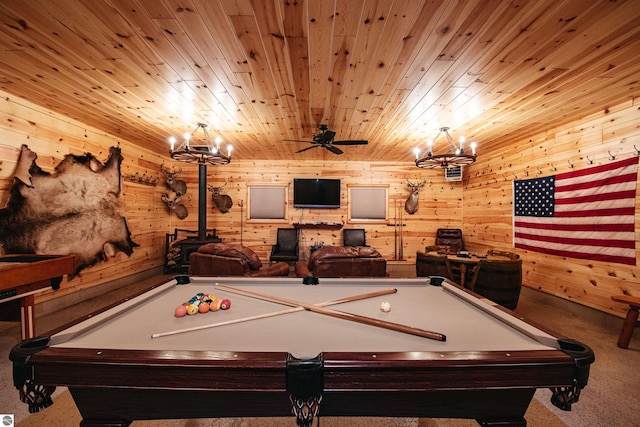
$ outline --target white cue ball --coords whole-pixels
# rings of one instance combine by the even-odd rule
[[[381,304],[380,309],[383,312],[390,312],[391,308],[391,304],[387,301],[383,301]]]

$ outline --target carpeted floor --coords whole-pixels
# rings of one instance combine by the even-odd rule
[[[320,419],[319,427],[477,427],[477,423],[473,420],[425,419],[407,418],[372,418],[368,417],[348,418],[327,417]],[[171,420],[137,421],[132,423],[131,427],[285,427],[289,426],[295,427],[295,420],[293,416],[285,418],[280,417],[268,418],[231,418],[188,420]],[[30,415],[22,421],[17,423],[17,427],[62,427],[79,425],[81,417],[69,392],[65,390],[54,399],[54,405],[41,412]],[[561,427],[568,426],[535,399],[534,399],[527,412],[526,417],[530,426]],[[316,421],[313,425],[319,425]]]

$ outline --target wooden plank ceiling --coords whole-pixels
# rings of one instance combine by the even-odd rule
[[[411,161],[414,147],[435,136],[439,127],[450,126],[453,136],[463,135],[478,142],[478,155],[487,155],[516,141],[640,96],[640,0],[473,0],[1,0],[0,5],[0,89],[165,155],[169,136],[193,132],[198,122],[207,123],[211,138],[218,136],[234,146],[233,158],[253,160],[318,159],[356,161]],[[336,132],[335,140],[369,140],[369,145],[344,147],[341,157],[320,147],[296,153],[310,144],[285,140],[311,140],[321,123]]]

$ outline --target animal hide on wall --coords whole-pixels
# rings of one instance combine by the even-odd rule
[[[121,191],[120,165],[123,159],[118,147],[111,147],[109,157],[104,164],[88,153],[82,156],[67,154],[52,174],[42,170],[36,163],[37,155],[23,144],[7,206],[0,210],[0,243],[6,253],[76,255],[76,272],[114,255],[120,251],[130,256],[137,244],[133,242],[124,215],[124,198]]]

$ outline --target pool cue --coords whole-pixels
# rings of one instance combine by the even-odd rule
[[[265,294],[218,283],[217,286],[226,289],[231,289],[236,291],[243,292],[247,295],[256,295],[265,298],[269,298],[287,305],[297,305],[309,311],[363,324],[369,325],[418,336],[439,341],[446,341],[446,335],[436,332],[429,331],[404,325],[377,319],[361,315],[357,315],[327,308],[321,307],[311,304]]]
[[[230,325],[265,318],[287,314],[306,310],[302,307],[294,304],[286,304],[294,307],[289,309],[236,319],[210,324],[166,332],[152,334],[151,338],[156,338],[211,328]],[[333,305],[354,301],[371,298],[384,295],[392,294],[398,291],[394,288],[382,290],[370,293],[352,296],[336,300],[328,301],[316,304],[315,305],[323,307]],[[273,302],[270,298],[260,298],[260,299]],[[236,294],[243,294],[239,292],[230,292]]]

